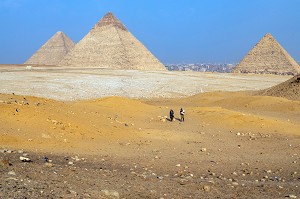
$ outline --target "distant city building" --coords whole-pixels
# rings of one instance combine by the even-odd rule
[[[195,64],[170,64],[166,65],[166,68],[171,71],[188,71],[207,72],[217,72],[226,73],[230,73],[235,66],[236,64],[227,63],[225,64],[218,64],[202,63],[199,63]]]

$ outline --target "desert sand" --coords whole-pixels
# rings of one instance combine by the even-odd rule
[[[60,81],[58,76],[71,80],[75,73],[79,75],[77,70],[68,70],[42,69],[38,71],[28,71],[20,68],[9,70],[2,67],[1,73],[0,118],[0,172],[0,198],[169,198],[280,198],[300,196],[300,101],[293,101],[285,98],[256,95],[255,88],[263,89],[285,81],[291,77],[225,74],[182,73],[182,77],[200,86],[195,79],[200,78],[211,86],[215,82],[222,82],[209,92],[193,95],[197,90],[189,90],[184,80],[179,93],[177,86],[167,84],[165,90],[172,98],[161,98],[161,89],[149,92],[119,92],[119,96],[105,97],[108,92],[92,94],[90,85],[86,82],[86,95],[79,89],[66,89],[72,84],[61,80],[65,90],[59,94],[53,93],[58,87],[37,90],[39,95],[30,92],[37,86]],[[156,84],[149,82],[153,87],[176,78],[180,73],[165,72],[160,73],[130,71],[125,73],[117,70],[121,82],[125,78],[130,83],[126,75],[134,74],[133,78],[157,78],[152,74],[161,76]],[[186,110],[185,122],[179,122],[179,110],[182,106]],[[86,77],[109,77],[96,72],[88,71]],[[171,107],[175,112],[176,121],[168,121],[168,114]],[[20,157],[30,158],[31,162],[21,162]],[[172,87],[176,94],[171,95]],[[225,88],[230,91],[217,91]],[[33,81],[41,76],[40,81]],[[113,72],[104,70],[105,74]],[[23,78],[18,80],[21,73]],[[45,161],[46,156],[50,161]]]

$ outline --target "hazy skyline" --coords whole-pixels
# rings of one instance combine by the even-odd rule
[[[0,21],[1,25],[0,40],[0,63],[23,63],[53,35],[58,31],[64,31],[73,41],[77,42],[85,36],[95,24],[109,11],[113,12],[116,17],[120,19],[133,35],[137,37],[154,55],[164,63],[197,63],[201,62],[232,63],[239,62],[258,41],[267,33],[271,33],[296,61],[300,61],[300,0],[253,0],[249,1],[223,0],[196,0],[184,1],[158,0],[144,1],[132,0],[127,2],[119,0],[90,0],[86,1],[80,0],[45,0],[41,1],[33,0],[0,0]]]

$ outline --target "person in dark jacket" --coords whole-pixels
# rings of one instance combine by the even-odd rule
[[[170,121],[172,122],[174,119],[174,112],[171,108],[170,113]]]

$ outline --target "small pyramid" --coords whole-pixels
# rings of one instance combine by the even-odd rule
[[[300,101],[300,75],[297,75],[292,78],[284,82],[270,88],[264,90],[258,91],[258,95],[271,96],[279,97],[283,97],[292,100],[296,100]]]
[[[145,46],[132,35],[122,23],[111,13],[107,13],[92,29],[64,58],[60,63],[61,66],[88,67],[96,67],[118,69],[152,70],[166,70],[163,64],[153,55],[148,50]]]
[[[233,71],[235,73],[247,73],[266,74],[289,75],[295,75],[300,73],[300,68],[298,64],[287,52],[274,38],[270,33],[267,33],[254,47],[242,60],[236,67]]]
[[[75,43],[67,36],[62,32],[60,31],[55,34],[37,51],[23,64],[45,65],[58,65],[58,64],[63,58],[75,45]]]

